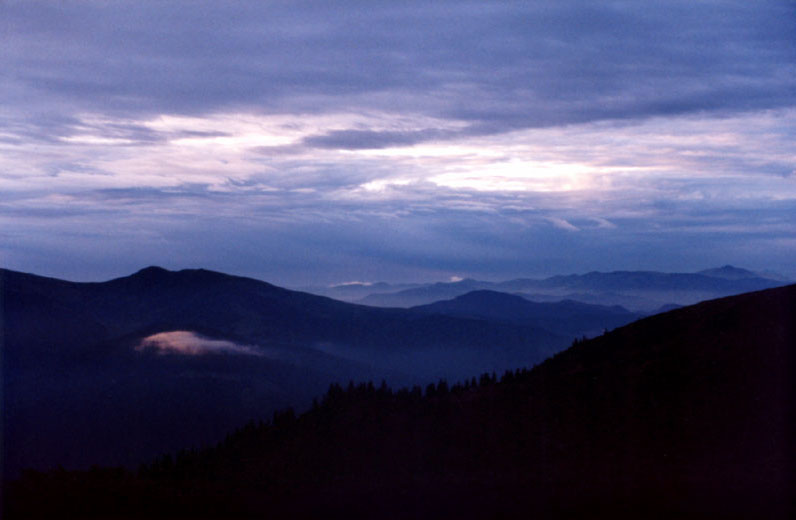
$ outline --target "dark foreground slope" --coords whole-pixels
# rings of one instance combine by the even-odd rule
[[[73,473],[29,474],[9,488],[7,517],[48,514],[117,517],[169,516],[254,517],[472,518],[553,516],[614,517],[785,518],[791,513],[792,395],[796,285],[712,301],[648,318],[600,337],[578,344],[533,369],[507,373],[498,383],[489,377],[451,388],[444,385],[395,393],[365,385],[346,389],[333,387],[318,405],[298,418],[287,412],[268,424],[253,424],[233,434],[217,448],[160,459],[135,475],[112,470]]]

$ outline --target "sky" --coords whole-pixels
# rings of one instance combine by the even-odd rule
[[[266,1],[0,1],[0,262],[6,268],[81,281],[111,279],[153,264],[172,269],[204,267],[293,287],[359,281],[430,281],[470,277],[492,280],[609,270],[693,271],[728,264],[796,276],[796,2],[787,0],[644,1]]]

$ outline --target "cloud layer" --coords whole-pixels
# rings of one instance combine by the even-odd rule
[[[154,263],[175,267],[204,266],[296,285],[359,279],[445,279],[456,275],[501,277],[614,268],[698,269],[728,263],[788,271],[796,242],[796,159],[792,144],[796,138],[796,7],[790,2],[691,1],[598,3],[569,0],[554,2],[180,2],[5,2],[0,5],[2,42],[0,96],[0,253],[7,267],[81,279],[121,275]]]
[[[139,351],[153,349],[161,354],[177,354],[193,356],[211,354],[236,354],[260,356],[264,355],[254,346],[238,344],[234,342],[208,338],[191,331],[171,331],[151,335],[143,339],[135,349]]]

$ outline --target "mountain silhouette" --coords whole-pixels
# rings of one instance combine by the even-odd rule
[[[285,289],[261,281],[199,269],[174,272],[150,266],[130,276],[99,283],[76,283],[6,270],[0,271],[0,297],[4,303],[3,355],[4,473],[14,474],[24,467],[84,467],[91,463],[130,465],[146,457],[187,445],[200,445],[217,441],[228,429],[286,406],[305,407],[334,381],[384,379],[395,385],[419,384],[441,378],[458,379],[475,373],[536,364],[569,344],[570,338],[529,325],[428,314],[399,309],[376,309]]]
[[[538,326],[569,337],[592,336],[602,333],[606,329],[612,329],[629,323],[644,316],[631,312],[620,306],[603,306],[587,304],[570,300],[551,303],[532,302],[519,296],[488,290],[479,290],[470,292],[453,299],[411,308],[414,310],[429,313],[519,323]]]
[[[643,319],[589,341],[581,341],[533,369],[509,371],[499,380],[486,374],[464,384],[439,384],[397,392],[370,384],[333,386],[309,411],[298,416],[289,411],[275,415],[270,422],[249,424],[212,449],[182,452],[147,463],[136,473],[100,468],[85,472],[28,473],[7,488],[9,515],[160,516],[342,518],[417,518],[612,517],[788,518],[792,507],[793,466],[792,392],[796,313],[796,285],[701,303]]]
[[[725,265],[721,267],[703,270],[698,272],[697,274],[718,278],[733,280],[738,280],[758,278],[765,278],[765,277],[749,270],[732,266],[733,265]]]
[[[199,269],[174,272],[150,266],[130,276],[100,283],[73,283],[5,270],[1,271],[8,326],[5,332],[7,356],[14,363],[42,363],[39,349],[62,356],[76,349],[86,351],[95,343],[174,330],[191,330],[210,336],[259,345],[276,343],[309,346],[339,345],[347,348],[378,349],[386,353],[393,349],[420,349],[434,347],[495,349],[527,347],[536,343],[542,348],[560,344],[561,338],[542,330],[420,313],[397,309],[379,309],[345,303],[327,298],[285,289],[261,281]],[[528,362],[540,360],[531,352]]]

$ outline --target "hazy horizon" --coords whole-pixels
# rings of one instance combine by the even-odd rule
[[[129,277],[141,271],[152,268],[161,268],[171,272],[177,272],[185,270],[207,270],[235,276],[240,276],[266,282],[270,284],[293,290],[308,290],[339,287],[350,285],[372,286],[381,283],[386,283],[396,287],[440,283],[450,283],[471,280],[490,283],[494,282],[499,283],[519,279],[544,279],[558,276],[583,275],[595,272],[603,273],[618,272],[646,272],[676,274],[697,274],[711,269],[730,268],[747,270],[763,278],[767,278],[790,284],[795,280],[781,272],[770,270],[759,271],[743,267],[726,264],[713,266],[693,271],[665,271],[646,269],[631,269],[587,270],[579,272],[559,272],[547,275],[527,275],[505,278],[491,276],[477,278],[469,277],[451,276],[447,278],[427,279],[381,280],[348,280],[335,282],[312,284],[296,284],[282,283],[277,280],[257,277],[245,274],[202,267],[166,267],[162,265],[150,264],[131,271],[108,277],[93,277],[89,275],[82,277],[63,277],[21,269],[12,269],[5,266],[0,267],[19,272],[74,282],[87,283],[100,283],[116,279]]]
[[[796,28],[796,3],[776,1],[639,2],[452,2],[419,3],[369,2],[32,2],[12,0],[0,3],[3,51],[0,55],[0,264],[11,269],[78,281],[108,280],[154,264],[170,269],[205,268],[295,287],[351,282],[431,282],[459,277],[494,280],[616,270],[694,272],[727,264],[796,278]]]

